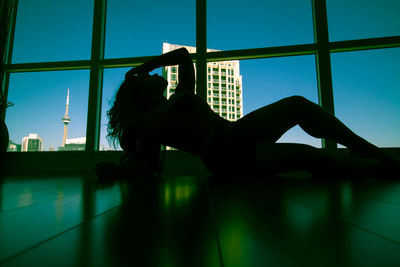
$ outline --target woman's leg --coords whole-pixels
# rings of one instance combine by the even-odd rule
[[[360,159],[342,156],[335,154],[307,145],[301,144],[279,143],[257,143],[256,148],[256,156],[255,163],[257,172],[263,174],[276,174],[290,171],[303,170],[314,174],[326,176],[337,175],[354,177],[358,177],[368,175],[373,175],[383,170],[383,166],[381,162],[372,160]]]
[[[247,129],[241,129],[249,133],[247,138],[254,138],[258,141],[265,142],[275,142],[287,131],[298,124],[305,132],[314,137],[319,138],[327,138],[345,146],[351,150],[371,157],[383,160],[388,160],[386,154],[380,151],[378,148],[357,135],[348,128],[333,115],[316,104],[300,96],[293,96],[281,100],[250,113],[251,119],[244,117],[242,122],[250,121],[246,123],[242,123]],[[242,124],[239,120],[238,125]]]

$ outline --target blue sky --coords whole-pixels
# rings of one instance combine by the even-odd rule
[[[332,67],[336,115],[363,137],[380,146],[400,146],[400,48],[332,54]],[[20,143],[22,138],[30,133],[37,133],[44,139],[46,151],[50,145],[61,146],[63,126],[61,119],[64,114],[67,88],[71,88],[69,138],[85,136],[89,77],[89,70],[38,72],[11,74],[9,100],[16,104],[8,110],[6,119],[12,141]],[[299,44],[313,42],[311,0],[278,1],[252,0],[245,1],[231,0],[209,0],[207,6],[208,48],[224,50]],[[13,59],[13,63],[90,59],[93,0],[80,1],[20,0],[18,12]],[[108,0],[106,32],[106,58],[113,58],[156,55],[162,53],[162,42],[195,46],[195,2],[186,0],[174,1],[142,1]],[[245,114],[257,108],[294,94],[302,95],[317,103],[317,88],[314,56],[300,56],[269,59],[245,60],[240,61],[240,71],[243,76],[243,93]],[[355,1],[327,0],[330,40],[335,41],[353,39],[400,35],[400,22],[397,15],[400,11],[400,1],[393,0],[377,1],[359,0]],[[104,71],[101,143],[107,145],[105,138],[105,112],[118,86],[122,81],[125,69],[110,69]],[[297,128],[285,135],[282,141],[299,142],[320,146],[320,141],[307,136]]]

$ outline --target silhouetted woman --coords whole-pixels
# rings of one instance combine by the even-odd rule
[[[320,174],[368,174],[396,164],[395,160],[354,133],[332,115],[317,105],[300,96],[291,96],[251,112],[235,122],[225,120],[212,111],[206,101],[194,94],[195,76],[193,64],[189,53],[184,47],[159,56],[127,72],[125,78],[116,95],[114,105],[109,111],[108,137],[118,141],[126,154],[119,171],[128,174],[151,174],[160,169],[160,145],[170,146],[200,157],[209,171],[215,174],[236,174],[245,175],[249,173],[267,175],[296,170],[302,170]],[[354,154],[373,159],[368,161],[359,157],[341,156],[303,144],[275,143],[283,134],[295,125],[299,125],[308,134],[317,138],[327,138],[345,146]],[[167,100],[163,95],[168,81],[157,75],[147,74],[157,68],[170,65],[179,65],[178,78],[179,82],[173,95]]]

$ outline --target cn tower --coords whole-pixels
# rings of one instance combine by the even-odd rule
[[[66,105],[66,109],[64,117],[63,116],[62,121],[64,124],[64,131],[63,138],[62,147],[64,147],[66,142],[68,129],[68,124],[69,124],[71,120],[69,116],[68,117],[69,107],[69,89],[68,87],[67,96]]]

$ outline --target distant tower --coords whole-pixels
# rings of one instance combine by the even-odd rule
[[[67,96],[66,105],[66,109],[64,117],[63,116],[62,121],[64,124],[64,130],[62,146],[64,147],[66,142],[68,129],[68,124],[69,124],[71,120],[69,116],[68,117],[69,107],[69,89],[68,87]]]

